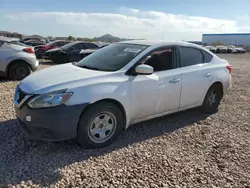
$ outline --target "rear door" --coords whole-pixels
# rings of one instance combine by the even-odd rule
[[[212,58],[211,54],[208,53],[200,49],[192,47],[183,46],[179,46],[180,60],[181,64],[181,68],[180,68],[182,76],[182,89],[180,103],[180,109],[187,108],[192,106],[196,106],[197,104],[203,100],[204,96],[208,89],[211,84],[212,78],[212,73],[210,67],[212,66],[208,63],[210,62]]]

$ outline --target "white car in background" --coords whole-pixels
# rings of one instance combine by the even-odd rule
[[[144,40],[138,40],[111,44],[98,50],[76,63],[69,63],[50,67],[39,71],[27,77],[17,85],[15,93],[15,109],[18,123],[29,138],[48,141],[58,141],[76,138],[81,145],[87,148],[100,148],[108,145],[115,141],[123,130],[133,124],[168,114],[200,106],[203,112],[210,113],[216,112],[221,100],[228,92],[231,87],[231,66],[227,61],[220,58],[208,50],[195,44],[180,42],[152,42]]]
[[[36,71],[39,67],[39,63],[35,55],[34,48],[29,46],[27,46],[21,43],[16,40],[11,39],[13,38],[0,37],[0,76],[6,77],[7,76],[14,80],[21,80],[29,75],[30,75],[31,71]]]
[[[212,46],[205,46],[205,48],[214,53],[216,53],[217,49],[216,47]]]
[[[227,49],[230,50],[230,53],[237,53],[236,47],[233,45],[227,45]]]
[[[216,46],[216,53],[227,53],[227,47],[225,46]]]
[[[246,50],[240,47],[237,47],[236,49],[235,47],[236,53],[245,53],[246,51]]]

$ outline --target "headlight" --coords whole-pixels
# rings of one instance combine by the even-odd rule
[[[43,108],[54,107],[63,104],[68,101],[70,97],[71,97],[73,93],[71,92],[54,92],[50,93],[44,94],[37,96],[28,102],[28,106],[31,108]]]

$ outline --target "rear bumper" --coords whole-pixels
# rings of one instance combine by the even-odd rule
[[[25,134],[30,138],[35,140],[50,141],[60,141],[72,139],[76,138],[77,134],[77,128],[80,117],[83,110],[87,104],[77,105],[73,106],[69,106],[63,105],[56,107],[44,109],[31,109],[25,104],[19,108],[15,104],[15,109],[16,113],[17,121],[19,125]]]
[[[228,82],[225,83],[223,87],[223,96],[227,95],[227,93],[231,90],[232,86],[232,77],[230,73],[229,77]]]
[[[32,71],[36,71],[39,67],[39,61],[37,59],[34,64],[32,65],[34,66],[31,66]]]

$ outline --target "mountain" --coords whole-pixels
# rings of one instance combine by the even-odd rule
[[[106,34],[104,35],[99,37],[95,37],[94,40],[104,42],[110,43],[115,42],[117,42],[129,40],[133,40],[134,39],[129,39],[121,38],[113,36],[110,34]]]

